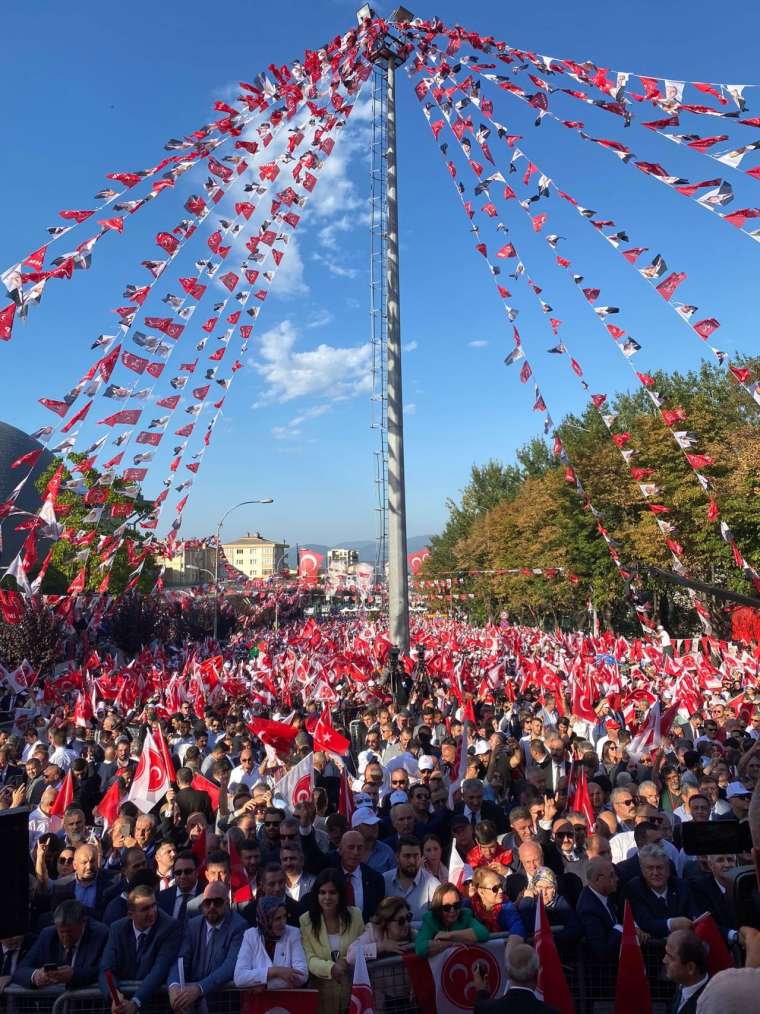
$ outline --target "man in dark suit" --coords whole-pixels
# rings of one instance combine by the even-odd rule
[[[98,869],[98,853],[95,846],[88,844],[82,844],[75,850],[73,862],[74,877],[65,883],[52,882],[48,897],[50,910],[54,910],[61,902],[71,899],[77,900],[85,906],[89,915],[97,919],[101,917],[107,903],[115,888],[114,881],[103,871]]]
[[[173,800],[178,805],[183,825],[191,813],[199,812],[204,814],[209,824],[213,823],[214,817],[209,794],[205,791],[191,788],[194,774],[190,768],[182,767],[176,773],[178,789]]]
[[[683,881],[669,879],[669,868],[667,854],[658,845],[647,845],[638,850],[642,877],[631,880],[626,887],[626,897],[630,901],[636,925],[654,939],[664,940],[671,931],[678,929],[690,929],[694,918],[698,915],[697,906],[687,884]]]
[[[105,972],[110,971],[116,986],[123,981],[139,981],[139,986],[131,1000],[125,998],[112,1008],[116,1014],[137,1014],[141,1006],[149,1002],[158,988],[164,984],[179,947],[181,938],[178,922],[158,910],[154,891],[146,886],[136,886],[128,896],[128,916],[115,922],[110,928],[109,937],[100,964],[99,985],[104,997],[112,999]]]
[[[556,1009],[538,999],[536,993],[539,969],[539,958],[534,948],[526,944],[520,943],[507,948],[505,954],[505,963],[509,984],[507,990],[502,997],[492,1000],[487,998],[488,983],[482,977],[477,969],[473,972],[473,981],[478,992],[473,1014],[560,1014]]]
[[[360,908],[366,924],[374,914],[379,904],[385,896],[385,884],[384,877],[360,861],[364,850],[364,839],[358,831],[353,830],[343,833],[337,853],[328,853],[326,867],[332,867],[342,872],[346,884],[348,904]]]
[[[730,871],[736,867],[736,856],[731,854],[716,854],[705,857],[711,873],[693,879],[689,883],[696,905],[700,912],[707,911],[712,915],[727,943],[732,944],[738,937],[738,928],[735,915],[727,899],[727,893],[730,886]]]
[[[475,778],[469,778],[464,780],[461,787],[463,800],[455,805],[454,814],[463,814],[470,822],[474,826],[482,820],[489,820],[495,824],[498,834],[504,834],[507,830],[506,816],[504,810],[499,806],[489,801],[484,801],[484,786],[482,780]]]
[[[4,747],[0,749],[0,788],[8,786],[14,787],[26,781],[24,768],[11,763],[11,755],[8,749]]]
[[[668,935],[663,962],[667,977],[679,987],[673,1007],[674,1014],[696,1014],[698,999],[708,983],[707,950],[703,942],[690,930],[676,930]]]
[[[181,922],[185,920],[189,903],[202,893],[198,883],[198,859],[191,850],[184,850],[177,855],[174,862],[173,871],[175,883],[170,887],[161,891],[157,895],[157,903],[160,910]]]
[[[622,931],[622,917],[616,897],[618,879],[613,864],[608,860],[600,858],[590,860],[587,869],[587,886],[583,888],[579,898],[576,910],[589,946],[595,958],[600,961],[616,960],[619,953]]]
[[[100,960],[108,937],[108,930],[105,925],[89,918],[83,905],[73,899],[60,903],[54,914],[54,925],[43,930],[29,951],[17,966],[13,979],[15,984],[28,989],[62,985],[71,989],[80,989],[92,986],[97,980]],[[55,965],[55,970],[45,971],[45,966]]]
[[[186,923],[178,956],[183,960],[184,986],[180,982],[178,962],[174,961],[168,977],[169,997],[172,1008],[189,1009],[189,1005],[202,998],[213,1011],[214,992],[232,980],[240,946],[249,924],[240,915],[230,910],[228,890],[223,883],[217,881],[207,885],[203,893],[202,906],[203,917],[190,920]]]

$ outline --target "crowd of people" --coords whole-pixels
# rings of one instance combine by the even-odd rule
[[[187,1014],[201,1000],[209,1006],[228,984],[249,990],[318,989],[320,1014],[345,1014],[356,960],[408,955],[431,959],[462,943],[482,943],[503,934],[511,988],[535,991],[539,960],[530,945],[540,907],[565,958],[582,946],[587,961],[614,971],[628,905],[653,975],[672,982],[678,1014],[732,1010],[730,998],[760,985],[758,933],[740,922],[731,900],[734,870],[752,863],[751,840],[760,843],[760,704],[754,657],[731,646],[689,644],[667,652],[609,636],[599,641],[507,627],[476,631],[452,624],[426,624],[415,633],[416,656],[396,660],[381,632],[308,622],[249,643],[233,643],[214,655],[169,659],[157,649],[135,668],[98,651],[50,680],[5,677],[12,694],[7,731],[0,732],[0,808],[29,807],[29,932],[2,940],[2,983],[37,990],[99,986],[114,1014],[133,1014],[167,992],[172,1011]],[[714,852],[694,847],[696,825],[720,825],[735,847]],[[172,782],[149,807],[134,786],[153,780],[154,767]],[[377,1011],[409,1010],[408,992],[375,996]],[[308,771],[295,788],[289,775]]]

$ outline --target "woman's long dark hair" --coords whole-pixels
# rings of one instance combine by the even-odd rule
[[[338,895],[337,915],[341,926],[341,931],[345,931],[350,926],[350,916],[346,896],[346,888],[345,879],[339,871],[331,867],[322,871],[316,878],[309,895],[309,904],[308,911],[310,923],[315,934],[319,934],[322,923],[322,912],[319,902],[319,891],[321,887],[328,883],[334,886]]]

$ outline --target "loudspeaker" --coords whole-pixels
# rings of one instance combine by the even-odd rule
[[[30,810],[27,806],[0,811],[0,939],[25,934],[29,928],[29,872],[30,868],[28,822]]]

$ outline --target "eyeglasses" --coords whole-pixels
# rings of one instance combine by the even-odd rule
[[[618,801],[621,805],[625,805],[630,806],[635,805],[635,801],[631,798],[624,800],[618,800]]]
[[[404,779],[400,779],[396,780],[392,780],[390,785],[399,786],[406,785],[406,780]]]
[[[444,912],[449,913],[454,911],[458,911],[461,907],[461,902],[457,901],[458,902],[443,904],[440,909]]]
[[[206,899],[203,899],[202,906],[209,906],[222,907],[225,903],[225,899],[221,898],[210,898]]]
[[[194,867],[190,868],[178,868],[174,867],[174,873],[175,877],[190,876],[196,872]]]
[[[501,884],[495,884],[490,886],[483,886],[479,888],[479,890],[493,893],[494,895],[503,892],[503,888]]]
[[[281,841],[294,841],[299,837],[298,832],[289,834],[281,832],[280,837]]]
[[[575,837],[575,831],[559,831],[554,834],[555,839],[560,839],[569,838],[571,839]]]
[[[405,913],[407,914],[397,916],[393,921],[399,925],[407,925],[411,923],[413,918],[412,913]]]
[[[264,821],[264,826],[267,827],[272,827],[279,828],[281,821],[280,821],[274,820],[276,821]]]

